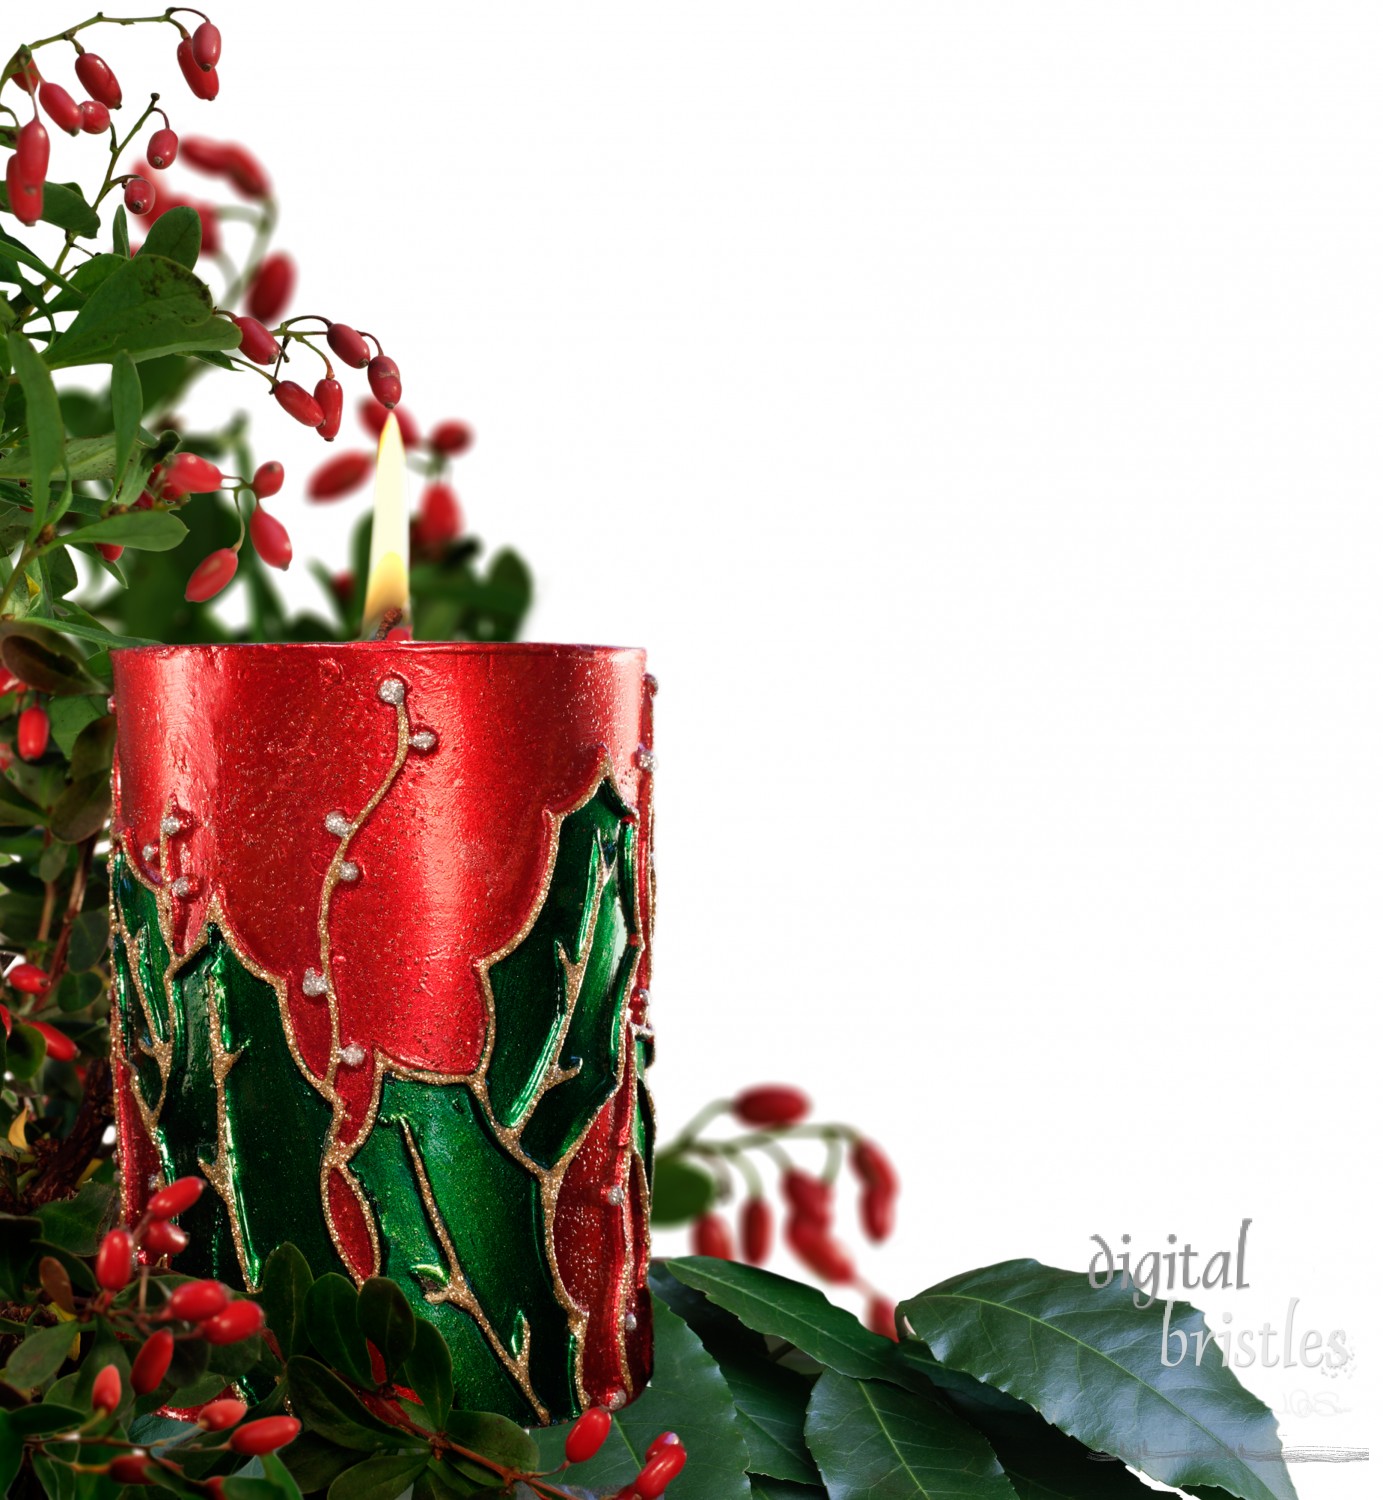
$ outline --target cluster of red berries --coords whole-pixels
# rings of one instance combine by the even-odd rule
[[[656,1437],[645,1452],[644,1463],[634,1481],[619,1491],[613,1500],[658,1500],[687,1463],[687,1453],[677,1434],[669,1431]],[[585,1412],[568,1433],[565,1444],[566,1464],[580,1464],[588,1461],[598,1453],[606,1441],[612,1425],[611,1413],[605,1408],[595,1407]]]
[[[796,1258],[821,1280],[832,1285],[856,1285],[868,1299],[867,1322],[871,1328],[891,1338],[896,1338],[894,1306],[859,1278],[851,1252],[834,1233],[835,1184],[830,1175],[814,1176],[785,1161],[780,1182],[787,1210],[783,1239]],[[731,1228],[722,1214],[711,1212],[698,1219],[692,1229],[692,1248],[696,1254],[727,1260],[739,1258],[752,1265],[763,1265],[772,1250],[773,1216],[767,1200],[756,1191],[741,1206],[739,1256]],[[893,1231],[899,1182],[896,1170],[878,1144],[850,1132],[849,1166],[860,1185],[859,1207],[862,1231],[873,1242],[882,1242]],[[728,1104],[740,1124],[766,1133],[798,1126],[810,1112],[810,1101],[803,1091],[789,1085],[763,1085],[745,1090]],[[840,1127],[824,1127],[825,1133],[846,1134]]]
[[[47,995],[51,986],[50,976],[40,967],[27,960],[21,960],[12,965],[4,975],[4,983],[27,1004],[40,1003]],[[48,1057],[57,1062],[69,1062],[76,1058],[79,1050],[72,1038],[49,1023],[21,1013],[19,1020],[41,1036]],[[7,1040],[12,1032],[14,1017],[8,1005],[0,1002],[0,1024]]]

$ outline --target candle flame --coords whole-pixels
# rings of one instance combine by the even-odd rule
[[[375,486],[373,526],[368,577],[363,614],[364,635],[371,638],[388,611],[400,611],[400,622],[407,620],[409,609],[408,562],[409,550],[407,484],[404,446],[397,418],[391,411],[380,434]]]

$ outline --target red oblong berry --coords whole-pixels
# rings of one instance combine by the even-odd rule
[[[657,1500],[686,1465],[687,1453],[680,1443],[663,1445],[645,1465],[634,1481],[634,1493],[641,1500]]]
[[[772,1212],[766,1200],[758,1195],[746,1200],[741,1211],[741,1242],[743,1259],[751,1265],[763,1265],[768,1258],[772,1242]]]
[[[129,212],[137,216],[145,215],[153,208],[156,200],[156,193],[152,185],[147,179],[140,177],[132,177],[126,183],[124,189],[124,203]]]
[[[420,503],[417,524],[418,541],[425,546],[440,546],[458,537],[462,532],[464,520],[461,504],[453,488],[443,481],[434,481],[425,488]]]
[[[308,480],[308,498],[315,501],[335,500],[357,489],[367,481],[374,469],[375,461],[373,455],[362,451],[348,451],[335,456],[316,469]]]
[[[11,968],[5,977],[10,985],[20,992],[35,995],[46,994],[50,986],[49,976],[41,967],[29,962],[22,962]]]
[[[584,1412],[567,1435],[564,1451],[568,1462],[574,1464],[584,1463],[593,1457],[603,1445],[610,1431],[612,1419],[608,1410],[600,1407],[594,1407]]]
[[[157,1389],[166,1375],[172,1360],[175,1344],[173,1335],[168,1329],[159,1329],[149,1336],[131,1365],[130,1382],[136,1395],[146,1395]]]
[[[189,494],[213,493],[223,487],[223,474],[217,465],[201,456],[190,452],[180,452],[174,456],[163,474],[162,491],[166,498],[179,499]]]
[[[730,1228],[724,1219],[719,1215],[713,1213],[702,1216],[693,1226],[692,1241],[693,1254],[727,1260],[733,1258],[733,1245]]]
[[[91,52],[84,52],[76,60],[75,73],[82,86],[91,97],[111,109],[118,109],[122,103],[122,92],[117,79],[110,67],[102,58]]]
[[[896,1194],[875,1185],[870,1185],[863,1191],[860,1201],[861,1222],[866,1236],[874,1242],[882,1242],[892,1233],[895,1221]]]
[[[237,1301],[229,1304],[219,1313],[201,1323],[199,1331],[206,1340],[216,1346],[238,1342],[259,1332],[263,1325],[263,1314],[258,1304],[250,1301]]]
[[[893,1164],[877,1144],[866,1139],[859,1139],[853,1145],[850,1157],[852,1168],[862,1183],[896,1193],[899,1186],[899,1178]]]
[[[334,440],[339,432],[342,417],[344,396],[342,386],[333,377],[327,376],[318,381],[314,391],[314,398],[323,411],[323,420],[317,430],[326,441]]]
[[[285,570],[292,560],[292,544],[287,530],[279,520],[268,513],[261,505],[257,505],[250,519],[248,527],[251,540],[257,554],[267,565]]]
[[[26,123],[18,132],[15,154],[11,159],[23,183],[34,185],[42,184],[46,177],[50,155],[50,140],[45,126],[36,118]]]
[[[16,743],[19,754],[25,760],[38,760],[45,752],[49,742],[50,724],[48,713],[41,707],[33,706],[26,709],[19,715],[17,728]]]
[[[275,1451],[293,1441],[301,1429],[301,1424],[296,1418],[278,1416],[263,1418],[240,1427],[233,1432],[229,1440],[232,1450],[245,1455],[264,1455]]]
[[[107,562],[116,562],[124,552],[124,544],[106,543],[96,543],[96,549]]]
[[[6,183],[11,211],[19,221],[27,226],[35,224],[42,216],[44,201],[44,191],[42,182],[26,182],[19,173],[17,157],[12,154],[6,165]]]
[[[844,1284],[854,1279],[854,1265],[848,1250],[830,1235],[828,1231],[817,1225],[801,1219],[788,1222],[786,1233],[787,1242],[801,1261],[821,1279],[831,1284]]]
[[[176,52],[177,62],[184,78],[195,97],[206,101],[214,100],[219,92],[219,77],[215,68],[203,69],[194,56],[191,41],[185,37],[178,45]]]
[[[80,125],[83,132],[91,134],[99,134],[104,132],[110,127],[110,113],[107,107],[98,101],[84,100],[79,104]]]
[[[268,329],[256,318],[246,315],[233,315],[231,320],[241,331],[240,352],[253,362],[265,365],[272,364],[279,358],[280,346]]]
[[[226,1288],[217,1281],[204,1279],[179,1285],[173,1292],[168,1305],[168,1314],[176,1318],[199,1323],[214,1317],[229,1305],[229,1294]]]
[[[167,1220],[156,1220],[145,1229],[142,1239],[142,1248],[154,1257],[174,1256],[184,1250],[189,1242],[189,1236],[181,1228]]]
[[[179,145],[179,139],[176,133],[170,128],[165,127],[158,130],[151,136],[146,149],[147,159],[151,167],[157,170],[165,170],[177,160]]]
[[[72,135],[77,135],[81,123],[79,106],[68,91],[60,85],[50,81],[43,81],[38,90],[39,104],[57,126]]]
[[[474,439],[473,429],[466,423],[459,420],[447,420],[436,425],[429,437],[429,445],[436,454],[451,456],[457,456],[465,452],[473,445]]]
[[[123,1289],[130,1281],[133,1269],[133,1241],[129,1232],[121,1227],[108,1232],[102,1240],[98,1249],[94,1269],[95,1278],[99,1286],[106,1291],[117,1292]]]
[[[366,397],[359,404],[359,415],[363,426],[377,438],[381,435],[391,410],[372,397]],[[412,448],[421,441],[420,428],[410,412],[401,406],[393,408],[393,414],[398,424],[401,440],[406,448]]]
[[[184,162],[196,170],[212,175],[221,175],[226,168],[227,147],[220,142],[197,136],[192,136],[181,140],[181,152]]]
[[[282,487],[284,480],[284,472],[283,465],[277,461],[266,461],[258,466],[252,478],[252,489],[257,499],[265,499],[277,494]]]
[[[249,313],[266,325],[278,321],[286,309],[293,291],[296,277],[296,267],[290,256],[282,252],[272,252],[261,262],[250,285],[246,303]]]
[[[121,1454],[111,1460],[109,1466],[109,1477],[118,1484],[129,1486],[143,1486],[152,1482],[151,1476],[152,1471],[149,1459],[145,1455],[136,1453]]]
[[[26,1022],[43,1037],[47,1054],[55,1062],[69,1062],[77,1056],[78,1050],[72,1039],[49,1023],[39,1020],[30,1020]]]
[[[187,1211],[198,1201],[206,1187],[206,1178],[189,1175],[177,1179],[152,1195],[147,1206],[147,1212],[156,1219],[167,1219]]]
[[[810,1100],[803,1091],[788,1085],[762,1085],[742,1091],[733,1102],[734,1113],[742,1124],[761,1127],[778,1127],[796,1124],[810,1112]]]
[[[783,1191],[795,1217],[823,1227],[829,1225],[832,1217],[833,1188],[830,1183],[794,1168],[785,1173],[782,1180]]]
[[[364,368],[370,361],[369,345],[357,330],[342,323],[331,323],[327,330],[327,342],[332,351],[345,363],[354,368]]]
[[[402,388],[398,366],[392,358],[379,353],[369,363],[367,373],[369,384],[376,399],[384,406],[391,409],[396,406],[401,398]]]
[[[189,577],[185,590],[185,599],[191,602],[205,602],[219,593],[233,580],[238,564],[238,556],[235,550],[228,548],[216,549],[200,562]]]
[[[194,58],[203,69],[212,68],[219,62],[222,44],[219,29],[209,21],[204,21],[192,32],[191,45]]]
[[[221,149],[221,171],[243,196],[253,199],[267,198],[271,191],[269,179],[263,166],[246,148],[236,143],[225,143]]]
[[[112,1412],[119,1407],[122,1396],[122,1382],[119,1369],[114,1363],[105,1365],[98,1373],[93,1383],[91,1399],[92,1409],[97,1411]]]
[[[681,1446],[680,1439],[676,1432],[665,1431],[655,1437],[645,1450],[644,1459],[645,1463],[651,1460],[658,1451],[667,1446],[676,1445]]]
[[[220,1431],[233,1426],[242,1420],[248,1409],[246,1403],[232,1398],[223,1398],[209,1403],[200,1410],[197,1417],[197,1424],[206,1430]]]
[[[875,1294],[870,1300],[867,1311],[867,1324],[873,1332],[897,1342],[899,1337],[897,1331],[895,1305],[888,1299]]]
[[[302,386],[292,381],[279,381],[273,387],[273,395],[284,411],[304,425],[315,428],[320,426],[326,417],[319,403]]]

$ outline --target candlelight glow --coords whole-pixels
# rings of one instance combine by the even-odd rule
[[[380,434],[375,487],[374,516],[368,578],[363,615],[363,633],[367,639],[374,634],[386,613],[391,610],[401,611],[401,623],[406,623],[409,611],[408,562],[409,547],[407,486],[404,447],[397,419],[391,411]]]

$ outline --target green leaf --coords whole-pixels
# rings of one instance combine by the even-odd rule
[[[343,1381],[319,1362],[304,1356],[295,1356],[287,1362],[288,1393],[295,1412],[307,1428],[321,1437],[348,1448],[367,1451],[396,1445],[402,1438],[401,1431],[377,1420]]]
[[[40,273],[45,279],[65,288],[71,288],[73,284],[54,268],[50,266],[34,253],[21,241],[4,232],[0,232],[0,242],[4,247],[4,255]]]
[[[139,252],[139,256],[154,255],[166,257],[189,269],[195,268],[200,253],[202,237],[201,220],[196,210],[188,206],[179,206],[165,212],[153,223]]]
[[[62,229],[84,237],[93,237],[99,233],[100,225],[98,215],[85,201],[77,184],[64,184],[45,182],[41,219]],[[0,209],[9,211],[9,200],[7,188],[0,183]]]
[[[376,1457],[365,1461],[341,1473],[334,1481],[328,1491],[328,1500],[397,1500],[426,1468],[429,1461],[428,1451]]]
[[[77,1329],[71,1323],[60,1323],[31,1332],[11,1355],[2,1372],[3,1379],[20,1391],[43,1385],[55,1375],[66,1359]]]
[[[302,1493],[294,1477],[279,1457],[273,1453],[260,1458],[263,1477],[233,1476],[225,1480],[224,1493],[228,1500],[303,1500]],[[189,1493],[199,1495],[204,1492],[199,1488],[194,1490],[189,1489]]]
[[[664,1431],[677,1431],[690,1457],[673,1490],[678,1500],[748,1500],[747,1451],[735,1423],[735,1410],[730,1391],[716,1364],[687,1325],[656,1297],[653,1302],[657,1367],[656,1376],[638,1400],[614,1414],[610,1436],[595,1459],[566,1471],[571,1482],[601,1492],[621,1486],[642,1466],[647,1446]],[[546,1468],[563,1462],[565,1438],[570,1426],[544,1428],[533,1432]]]
[[[782,1481],[771,1477],[750,1473],[750,1500],[829,1500],[827,1489],[815,1484],[801,1484]]]
[[[294,1244],[284,1243],[275,1249],[266,1260],[261,1283],[256,1298],[264,1312],[267,1325],[274,1334],[284,1359],[306,1352],[311,1346],[310,1330],[307,1325],[307,1299],[314,1277],[306,1258]]]
[[[188,534],[186,525],[176,516],[169,512],[156,510],[132,510],[122,515],[113,515],[81,526],[63,536],[63,542],[116,543],[148,551],[166,551],[177,547]]]
[[[18,1081],[27,1081],[36,1076],[46,1059],[46,1044],[41,1034],[30,1026],[16,1019],[13,1023],[7,1044],[6,1061],[8,1070]]]
[[[1014,1500],[1015,1493],[992,1450],[979,1434],[939,1400],[903,1390],[883,1382],[854,1379],[829,1370],[819,1377],[811,1399],[806,1428],[807,1442],[833,1500],[937,1500],[943,1496],[964,1496],[968,1500]]]
[[[112,480],[116,472],[116,440],[112,433],[105,432],[92,436],[68,437],[62,450],[61,459],[74,483],[85,480]],[[32,453],[28,447],[21,446],[8,453],[0,462],[0,478],[32,478],[34,465]],[[85,503],[95,508],[97,501],[88,496]],[[74,504],[74,509],[83,509],[83,501],[79,498]]]
[[[383,1359],[387,1379],[391,1380],[412,1351],[415,1341],[415,1316],[400,1288],[392,1281],[383,1277],[371,1277],[362,1284],[357,1297],[356,1312],[359,1329],[375,1347]]]
[[[444,1430],[452,1440],[461,1446],[510,1468],[522,1471],[533,1471],[541,1462],[538,1446],[528,1432],[509,1419],[496,1414],[455,1410],[447,1417]]]
[[[19,330],[12,330],[8,336],[11,363],[25,395],[30,454],[30,489],[34,511],[32,530],[35,536],[46,520],[49,501],[48,493],[51,476],[61,463],[64,445],[64,426],[56,391],[49,370],[32,345]]]
[[[53,630],[29,621],[0,623],[0,664],[26,684],[41,692],[59,696],[104,694],[108,689],[88,671],[84,659],[77,650]]]
[[[21,1436],[39,1436],[80,1427],[89,1414],[61,1404],[48,1401],[14,1409],[7,1414],[12,1431]]]
[[[67,329],[49,347],[46,360],[50,368],[109,362],[123,349],[136,360],[199,349],[238,348],[241,333],[229,320],[215,315],[209,290],[192,272],[168,257],[140,255],[119,269],[95,291]]]
[[[163,643],[146,637],[124,635],[111,632],[84,619],[55,614],[48,623],[55,630],[75,638],[89,641],[107,648],[119,648],[158,645]]]
[[[339,1474],[358,1461],[359,1454],[309,1432],[304,1432],[287,1448],[280,1452],[285,1465],[303,1491],[308,1493],[326,1489]]]
[[[0,1411],[0,1494],[8,1495],[24,1459],[24,1444],[21,1437],[14,1429],[10,1414]]]
[[[453,1393],[452,1356],[448,1345],[439,1330],[430,1322],[420,1321],[416,1323],[414,1348],[402,1367],[401,1383],[415,1392],[432,1428],[441,1429],[452,1404]]]
[[[1107,1455],[1092,1453],[1085,1445],[1059,1431],[1029,1409],[1017,1415],[964,1402],[958,1403],[961,1413],[979,1430],[990,1444],[1020,1500],[1148,1500],[1151,1491],[1122,1462]]]
[[[307,1294],[306,1311],[313,1344],[328,1365],[346,1374],[360,1387],[371,1387],[374,1383],[365,1336],[360,1332],[356,1311],[357,1291],[353,1284],[340,1274],[330,1273],[317,1279]]]
[[[1054,1425],[1094,1449],[1119,1455],[1153,1478],[1174,1487],[1217,1486],[1242,1500],[1295,1500],[1295,1491],[1281,1455],[1275,1420],[1267,1407],[1239,1384],[1195,1308],[1156,1301],[1141,1309],[1116,1285],[1095,1289],[1087,1276],[1022,1259],[953,1277],[901,1305],[900,1313],[937,1359],[1025,1400]]]
[[[112,365],[111,396],[116,444],[115,471],[122,474],[138,433],[143,409],[143,395],[137,366],[127,351],[122,349],[116,355]]]
[[[673,1226],[687,1223],[704,1215],[713,1206],[716,1190],[715,1183],[708,1173],[679,1156],[656,1159],[653,1181],[654,1187],[650,1218],[654,1225]]]
[[[110,770],[115,744],[116,724],[114,715],[107,713],[94,720],[82,729],[75,740],[70,756],[69,774],[73,780]]]
[[[128,217],[125,209],[122,205],[117,207],[113,220],[113,240],[115,253],[124,258],[128,259],[130,255],[130,243],[128,229]]]
[[[78,970],[93,968],[104,958],[109,942],[109,914],[104,907],[88,908],[73,923],[69,951],[69,967]]]
[[[78,1256],[93,1255],[101,1233],[112,1210],[115,1194],[113,1184],[88,1182],[71,1198],[44,1204],[33,1211],[43,1226],[43,1236],[48,1241]]]
[[[55,837],[67,844],[78,844],[94,836],[104,828],[111,811],[111,780],[109,771],[101,771],[70,782],[56,801],[50,816],[49,825]]]

